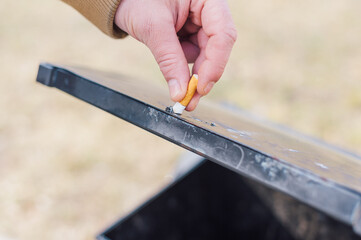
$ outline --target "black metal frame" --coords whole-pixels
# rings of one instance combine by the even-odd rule
[[[174,143],[245,176],[250,177],[271,187],[290,195],[303,202],[345,223],[353,226],[356,233],[361,234],[361,176],[357,176],[357,171],[361,170],[361,162],[358,158],[305,139],[300,140],[273,127],[267,126],[262,122],[256,122],[244,120],[243,125],[252,129],[256,129],[263,134],[258,140],[251,137],[247,131],[228,125],[228,120],[235,121],[231,116],[235,113],[224,110],[214,110],[212,106],[200,106],[198,113],[179,116],[166,112],[165,108],[171,104],[166,96],[160,96],[162,91],[158,92],[152,87],[144,87],[140,89],[129,78],[77,68],[58,66],[46,63],[40,65],[37,81],[48,86],[57,88],[71,95]],[[338,173],[337,169],[319,170],[315,166],[307,168],[292,162],[294,158],[302,160],[313,161],[317,164],[323,158],[331,159],[334,157],[343,158],[358,168],[349,185],[341,173],[339,179],[333,176]],[[219,114],[218,119],[207,118],[210,113]],[[284,146],[290,142],[290,146],[280,148],[276,141],[282,141]],[[264,140],[264,136],[270,136],[268,140]],[[300,148],[295,149],[295,145],[300,144]],[[321,168],[325,167],[320,164]]]

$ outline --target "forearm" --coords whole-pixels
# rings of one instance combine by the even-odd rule
[[[78,11],[102,31],[106,34],[114,38],[121,38],[126,36],[126,33],[118,28],[114,23],[114,17],[121,0],[61,0],[70,5]]]

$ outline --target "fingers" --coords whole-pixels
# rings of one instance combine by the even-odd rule
[[[188,41],[182,41],[181,44],[182,48],[188,63],[194,63],[198,57],[200,52],[200,51],[199,47]]]
[[[155,26],[154,33],[155,34],[149,35],[149,39],[146,40],[145,43],[149,48],[153,54],[165,78],[168,83],[170,94],[173,101],[181,101],[184,96],[185,96],[190,75],[188,66],[186,58],[181,45],[176,34],[175,27],[171,24],[164,24],[160,27]],[[192,47],[191,45],[186,45],[185,47],[189,53]],[[194,58],[192,55],[187,57]]]
[[[192,19],[187,19],[186,23],[184,25],[178,33],[179,36],[185,36],[193,34],[198,32],[201,27],[195,24],[190,20]]]
[[[181,43],[184,53],[189,64],[190,63],[194,63],[198,56],[199,56],[200,50],[198,44],[197,34],[200,28],[200,27],[194,24],[189,20],[187,20],[187,21],[181,30],[177,34]]]
[[[198,35],[198,39],[200,48],[200,55],[196,62],[195,70],[197,70],[199,75],[199,81],[197,90],[200,95],[207,95],[215,83],[219,80],[223,73],[232,49],[237,37],[235,27],[228,7],[225,0],[206,0],[199,16],[201,19],[202,29]],[[195,14],[195,18],[197,18],[197,14]]]
[[[197,93],[186,110],[193,110],[196,106],[201,96],[206,95],[220,78],[223,73],[236,39],[236,32],[226,0],[194,0],[183,2],[182,9],[178,12],[173,9],[178,9],[177,1],[169,1],[165,6],[163,1],[152,2],[152,7],[148,6],[149,1],[122,1],[122,5],[123,12],[116,15],[116,23],[119,27],[147,45],[154,56],[168,84],[171,97],[173,101],[181,101],[185,95],[190,75],[188,67],[188,63],[194,62],[193,72],[198,73],[199,77]],[[154,4],[158,4],[157,11],[153,11]],[[180,30],[178,34],[180,38],[178,40],[177,31]]]
[[[197,106],[199,102],[201,97],[203,96],[198,93],[195,93],[195,94],[189,104],[187,105],[186,110],[189,111],[193,111]]]
[[[206,59],[205,50],[209,39],[207,35],[205,34],[203,29],[200,29],[200,30],[197,35],[197,41],[200,51],[200,52],[193,66],[192,72],[198,74],[201,66]]]

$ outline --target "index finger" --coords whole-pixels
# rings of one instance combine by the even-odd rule
[[[237,33],[233,22],[229,8],[225,0],[206,0],[201,13],[201,22],[204,33],[209,37],[207,44],[204,50],[205,59],[201,65],[198,72],[199,76],[199,82],[197,90],[201,95],[206,95],[211,89],[215,83],[219,80],[223,73],[232,49],[237,37]]]

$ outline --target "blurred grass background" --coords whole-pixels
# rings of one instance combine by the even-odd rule
[[[47,88],[35,83],[37,68],[40,61],[81,65],[98,69],[118,72],[150,80],[168,90],[156,64],[148,50],[134,39],[114,40],[102,34],[71,8],[59,1],[23,0],[1,0],[0,5],[0,212],[0,239],[91,239],[104,228],[148,197],[168,181],[177,159],[183,150],[163,140],[58,91]],[[361,28],[360,1],[350,0],[283,1],[279,0],[229,0],[239,33],[239,37],[224,76],[207,98],[217,101],[229,101],[251,112],[360,154],[361,150]]]

